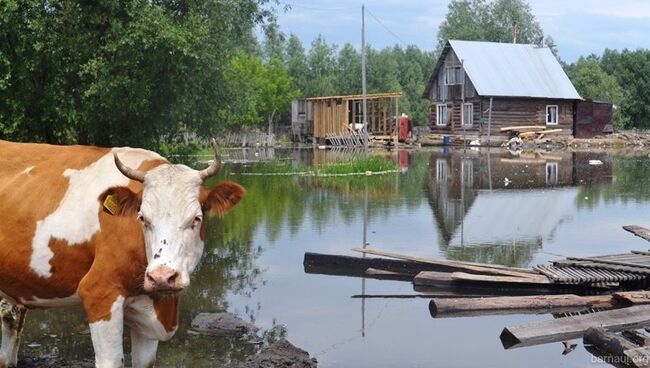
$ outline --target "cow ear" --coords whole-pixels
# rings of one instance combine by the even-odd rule
[[[132,215],[136,215],[139,211],[141,203],[141,193],[135,193],[126,187],[121,186],[119,187],[113,187],[102,193],[98,199],[102,208],[102,210],[112,215],[127,216]]]
[[[209,212],[214,215],[223,215],[233,208],[245,195],[246,191],[243,187],[238,184],[231,182],[222,182],[211,190],[202,206],[202,207],[205,212]]]

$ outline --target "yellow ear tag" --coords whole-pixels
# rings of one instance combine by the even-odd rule
[[[116,215],[118,211],[118,207],[119,207],[117,199],[112,195],[107,195],[103,204],[103,205],[106,210],[113,215]]]

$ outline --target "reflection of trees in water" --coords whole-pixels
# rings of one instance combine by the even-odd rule
[[[537,251],[541,249],[541,239],[537,240],[519,241],[516,245],[500,244],[482,244],[467,246],[462,246],[446,247],[445,251],[448,259],[493,264],[498,264],[515,267],[525,267],[529,265]]]
[[[275,243],[285,231],[294,236],[305,225],[311,225],[316,232],[336,231],[330,227],[340,222],[349,223],[358,219],[360,230],[363,211],[363,198],[367,187],[369,199],[368,217],[370,221],[385,219],[401,207],[414,208],[422,203],[422,181],[427,169],[427,154],[414,154],[408,173],[365,177],[319,178],[296,177],[240,176],[232,173],[243,169],[226,165],[221,176],[208,182],[209,187],[226,178],[241,183],[247,190],[247,195],[235,209],[222,218],[209,218],[205,255],[192,277],[191,286],[182,296],[180,329],[170,343],[160,343],[158,360],[161,366],[181,366],[196,367],[222,365],[232,360],[242,358],[255,350],[255,345],[235,337],[196,336],[186,333],[191,320],[199,312],[223,311],[229,308],[225,295],[229,292],[247,296],[264,282],[262,271],[255,261],[265,249],[267,244],[255,244],[255,234],[262,228],[269,243]],[[42,346],[33,348],[23,347],[23,356],[43,356],[52,354],[68,359],[93,358],[92,346],[84,313],[79,309],[33,311],[28,314],[24,343],[38,342]],[[262,305],[247,306],[244,311],[249,319],[254,320]],[[128,328],[125,332],[125,352],[129,352]],[[271,338],[275,333],[267,333]]]
[[[636,153],[629,155],[614,155],[611,159],[612,176],[613,180],[607,185],[600,185],[582,188],[578,197],[577,204],[579,208],[594,208],[602,203],[622,202],[623,203],[638,202],[642,201],[645,202],[650,200],[650,160],[646,154]]]

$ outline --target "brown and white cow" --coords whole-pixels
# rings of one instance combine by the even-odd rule
[[[132,346],[132,363],[134,367],[150,367],[154,364],[158,341],[170,339],[178,327],[178,292],[189,286],[190,276],[203,254],[205,231],[204,215],[223,214],[236,205],[245,194],[245,190],[235,183],[225,182],[208,191],[202,184],[219,170],[220,161],[215,151],[215,160],[206,170],[198,171],[183,165],[171,164],[155,152],[130,148],[107,148],[16,143],[0,141],[0,297],[10,303],[11,308],[2,308],[2,345],[0,349],[0,368],[16,366],[18,348],[26,310],[32,308],[62,307],[81,304],[87,313],[97,367],[123,367],[123,325],[130,326]]]

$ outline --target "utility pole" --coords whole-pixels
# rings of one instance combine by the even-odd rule
[[[366,76],[366,58],[365,35],[365,4],[362,4],[362,18],[361,41],[362,67],[362,113],[363,115],[364,149],[367,154],[368,148],[368,133],[367,110],[367,103]]]

